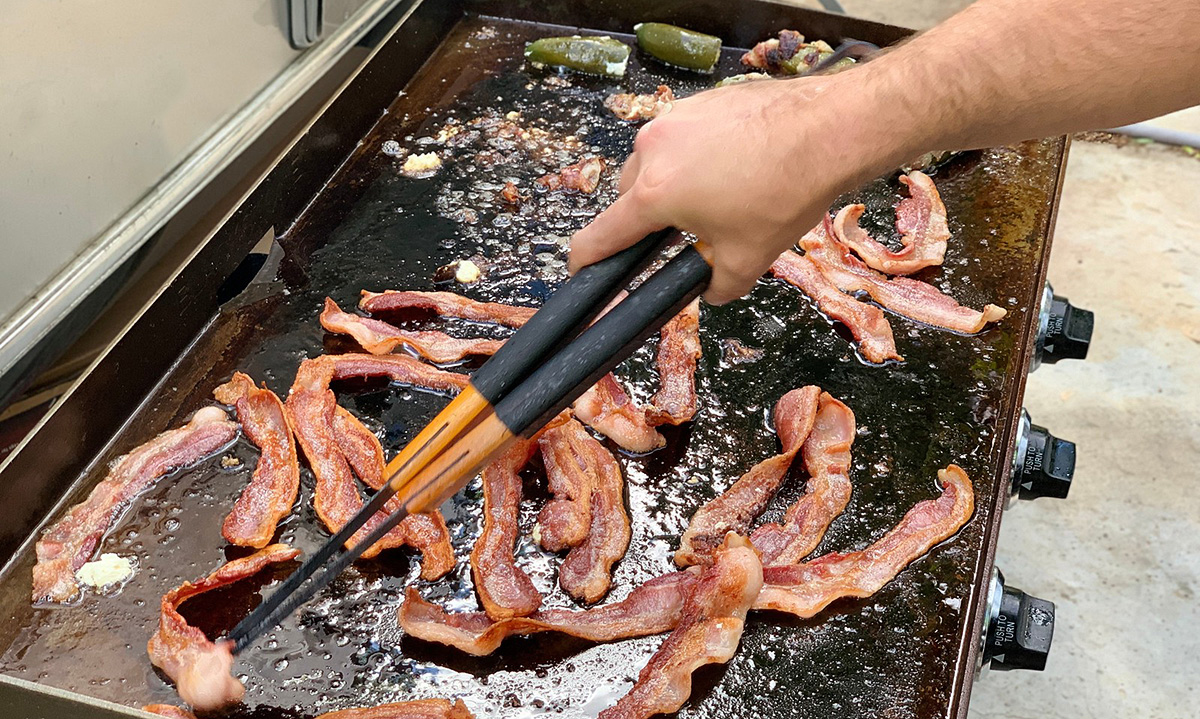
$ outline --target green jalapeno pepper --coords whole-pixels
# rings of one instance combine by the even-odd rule
[[[624,75],[630,51],[629,45],[607,36],[544,37],[531,43],[525,48],[525,56],[529,62],[537,66],[545,65],[564,68],[588,74],[620,77]]]
[[[649,22],[636,25],[635,31],[639,47],[647,53],[665,63],[679,67],[704,72],[711,72],[719,59],[722,42],[720,38],[668,24]]]

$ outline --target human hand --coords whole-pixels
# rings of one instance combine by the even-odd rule
[[[857,89],[856,71],[835,76],[749,82],[712,90],[681,100],[640,130],[620,176],[618,200],[572,237],[569,265],[572,272],[630,246],[652,231],[672,226],[695,235],[709,246],[714,272],[704,299],[717,305],[747,294],[777,256],[819,222],[837,195],[902,162],[908,150],[900,135],[878,121],[882,118],[854,116]]]

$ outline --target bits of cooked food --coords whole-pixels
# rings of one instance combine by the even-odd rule
[[[741,84],[746,82],[771,79],[771,76],[765,73],[757,72],[751,72],[731,76],[724,78],[716,83],[715,87],[723,87],[733,85]]]
[[[722,43],[720,38],[673,25],[653,22],[648,22],[635,25],[635,31],[639,47],[648,54],[665,63],[678,67],[704,72],[711,72],[719,59]]]
[[[583,194],[590,194],[598,188],[600,178],[607,165],[606,161],[602,158],[593,156],[585,158],[576,163],[564,167],[556,173],[547,174],[537,179],[536,183],[548,191],[571,191]]]
[[[834,54],[833,48],[823,41],[818,40],[807,44],[803,35],[798,32],[784,29],[778,36],[759,43],[742,57],[741,62],[745,66],[780,74],[795,75],[803,75],[809,73],[824,60]],[[854,60],[847,58],[847,62],[852,64]]]
[[[525,57],[534,67],[549,66],[588,74],[615,77],[622,77],[625,72],[630,52],[629,45],[608,36],[577,36],[543,38],[530,43],[525,50]]]
[[[134,573],[134,563],[131,559],[112,553],[103,553],[98,559],[83,564],[76,573],[76,577],[79,582],[94,588],[100,589],[123,583],[129,579]]]
[[[401,169],[404,174],[414,177],[426,177],[431,176],[442,166],[442,160],[435,151],[430,153],[414,154],[409,155],[403,164]]]
[[[649,94],[620,93],[608,96],[604,102],[605,107],[620,119],[630,121],[636,121],[653,119],[669,109],[676,99],[667,85],[659,85],[655,93]]]
[[[479,281],[482,275],[481,270],[477,264],[471,260],[459,260],[455,273],[455,280],[462,284],[470,284]]]

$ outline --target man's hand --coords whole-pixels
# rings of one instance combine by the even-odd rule
[[[629,246],[654,230],[672,226],[701,238],[712,248],[713,278],[705,297],[711,303],[721,304],[746,294],[774,259],[820,220],[834,198],[861,174],[864,161],[874,167],[887,156],[849,158],[856,149],[841,140],[851,123],[823,98],[842,78],[756,81],[713,90],[676,102],[671,109],[642,128],[635,139],[634,150],[622,169],[618,200],[572,238],[570,264],[573,271]]]
[[[747,293],[776,256],[817,223],[835,197],[927,151],[986,147],[1045,136],[1120,125],[1200,103],[1200,3],[1195,0],[1147,0],[1131,6],[1126,0],[979,0],[947,22],[868,63],[830,77],[753,81],[684,98],[641,130],[622,173],[619,200],[573,237],[570,264],[572,271],[630,245],[653,230],[671,226],[693,233],[712,247],[715,272],[705,299],[720,304]]]

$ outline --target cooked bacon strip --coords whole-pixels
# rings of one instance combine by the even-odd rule
[[[835,239],[827,228],[825,232],[811,232],[805,235],[800,244],[825,277],[844,292],[865,292],[883,307],[909,318],[932,326],[968,334],[979,332],[988,323],[997,321],[1006,315],[1006,310],[989,303],[981,312],[962,306],[930,284],[905,277],[886,278],[868,267]]]
[[[782,522],[764,524],[754,531],[751,538],[755,548],[759,550],[764,566],[798,563],[816,548],[832,521],[843,512],[850,498],[852,487],[848,476],[851,457],[850,451],[855,435],[855,422],[853,413],[847,406],[827,393],[822,393],[812,430],[800,451],[809,477],[805,493],[787,511]]]
[[[601,712],[597,719],[641,719],[677,711],[690,696],[692,671],[707,664],[728,662],[735,652],[743,632],[746,615],[763,585],[763,569],[756,552],[745,538],[731,533],[715,554],[715,563],[705,567],[685,603],[680,621],[642,670],[632,689],[613,706]]]
[[[622,601],[581,611],[557,609],[541,610],[527,617],[517,617],[496,621],[489,618],[485,612],[450,613],[423,599],[414,587],[409,587],[398,616],[401,626],[409,636],[454,647],[469,654],[480,656],[492,654],[507,637],[553,631],[596,642],[606,642],[661,633],[670,630],[678,624],[687,597],[696,581],[696,575],[685,570],[660,576],[637,587]]]
[[[349,335],[371,354],[388,355],[400,344],[409,347],[419,355],[434,363],[446,363],[455,362],[472,355],[492,355],[503,344],[503,340],[473,338],[469,339],[456,338],[439,331],[413,331],[403,330],[383,321],[343,312],[333,300],[327,297],[320,319],[323,328],[330,332]]]
[[[697,403],[695,384],[695,373],[701,353],[699,334],[699,299],[690,304],[662,327],[656,362],[660,383],[660,387],[647,411],[649,420],[655,423],[678,425],[691,420],[696,413]]]
[[[894,528],[866,549],[847,553],[831,553],[804,563],[766,568],[764,572],[765,584],[753,608],[787,612],[802,618],[812,617],[834,601],[844,597],[869,597],[890,581],[909,564],[925,554],[936,544],[952,536],[971,518],[973,511],[973,490],[971,482],[961,468],[953,464],[938,473],[943,493],[938,499],[923,501],[914,506]]]
[[[178,611],[180,605],[192,597],[252,576],[274,563],[289,561],[298,555],[300,551],[285,544],[273,544],[249,556],[231,561],[194,583],[186,582],[162,596],[158,630],[149,640],[147,648],[151,661],[173,680],[181,697],[192,707],[202,710],[212,710],[240,701],[244,691],[243,685],[231,675],[233,657],[230,642],[213,643],[201,630],[188,624]]]
[[[464,388],[470,382],[467,375],[447,371],[423,363],[411,357],[400,355],[376,355],[353,353],[335,355],[325,355],[323,360],[328,362],[332,371],[332,380],[374,377],[388,377],[394,382],[438,391],[455,392]]]
[[[562,168],[556,173],[551,173],[536,179],[535,182],[548,191],[566,190],[589,194],[596,190],[601,176],[606,167],[606,161],[602,158],[593,156],[585,158],[576,163]]]
[[[820,311],[829,317],[844,324],[858,342],[858,351],[868,362],[881,363],[890,360],[903,361],[897,351],[891,327],[883,313],[878,307],[857,300],[843,293],[824,276],[812,260],[788,249],[771,266],[771,273],[797,287],[816,303]]]
[[[538,446],[536,441],[518,440],[513,446],[487,466],[481,474],[484,496],[484,526],[470,556],[473,581],[481,603],[488,617],[496,620],[532,614],[541,606],[541,596],[526,573],[516,564],[514,548],[519,532],[519,510],[522,494],[522,480],[519,473],[532,457]]]
[[[475,719],[473,715],[460,698],[452,702],[447,699],[424,699],[379,705],[372,707],[354,708],[330,712],[319,715],[314,719]]]
[[[842,243],[855,251],[868,267],[893,275],[907,275],[926,267],[943,264],[949,236],[945,208],[931,179],[920,171],[914,171],[899,179],[910,188],[910,197],[902,200],[897,209],[896,224],[900,232],[903,249],[892,251],[871,237],[858,223],[866,207],[860,204],[848,205],[838,212],[832,223],[833,234]]]
[[[283,404],[277,396],[267,388],[256,388],[250,376],[237,372],[230,381],[214,390],[214,397],[223,404],[235,405],[239,421],[245,434],[262,452],[250,482],[242,492],[222,526],[222,535],[230,544],[260,548],[265,547],[274,536],[278,522],[289,514],[297,496],[299,485],[299,467],[296,446]]]
[[[112,464],[107,477],[93,488],[87,499],[71,508],[64,516],[46,530],[36,544],[36,563],[33,569],[32,601],[68,602],[81,591],[74,572],[90,560],[104,534],[114,526],[131,501],[161,478],[175,470],[191,465],[223,448],[237,436],[238,427],[219,407],[207,407],[197,411],[186,425],[163,433],[119,458]]]
[[[633,453],[646,453],[665,445],[665,438],[649,423],[646,408],[634,403],[611,373],[606,375],[576,400],[572,406],[575,416],[604,435],[612,439],[623,448]]]
[[[338,355],[305,360],[299,368],[286,404],[293,428],[316,479],[314,505],[318,515],[331,532],[336,532],[349,521],[363,504],[354,474],[374,489],[382,485],[383,459],[377,438],[345,411],[339,409],[329,385],[335,378],[380,374],[411,379],[409,363],[396,363],[391,360],[404,360],[427,369],[435,369],[411,359],[396,356]],[[382,550],[405,545],[413,546],[423,553],[422,576],[429,580],[444,575],[455,564],[444,521],[437,512],[426,515],[411,515],[362,554],[363,558],[375,557]],[[353,547],[383,522],[399,505],[394,501],[389,503],[348,540],[347,547]]]
[[[650,120],[656,117],[671,107],[676,99],[669,87],[665,85],[659,85],[653,94],[618,93],[608,96],[604,101],[604,106],[620,119],[628,121]]]
[[[542,546],[552,551],[572,547],[560,568],[559,579],[561,587],[570,595],[587,603],[594,603],[606,594],[611,584],[611,567],[625,554],[630,538],[630,522],[624,506],[624,483],[619,466],[609,451],[589,434],[582,424],[573,419],[545,432],[539,442],[543,454],[549,486],[556,498],[548,503],[538,515]]]
[[[473,300],[451,292],[435,291],[401,291],[389,290],[379,293],[363,290],[359,308],[372,313],[410,309],[420,309],[432,311],[439,315],[481,322],[494,323],[518,329],[535,313],[535,308],[514,306]]]
[[[163,704],[152,704],[141,707],[143,711],[174,719],[197,719],[196,715],[184,708],[173,705]]]
[[[761,513],[784,480],[794,459],[812,430],[821,392],[819,387],[811,385],[789,391],[777,402],[774,413],[776,430],[782,445],[782,452],[755,465],[724,492],[701,507],[692,518],[675,555],[675,562],[681,566],[711,562],[713,553],[721,544],[729,532],[746,533],[752,520]]]

